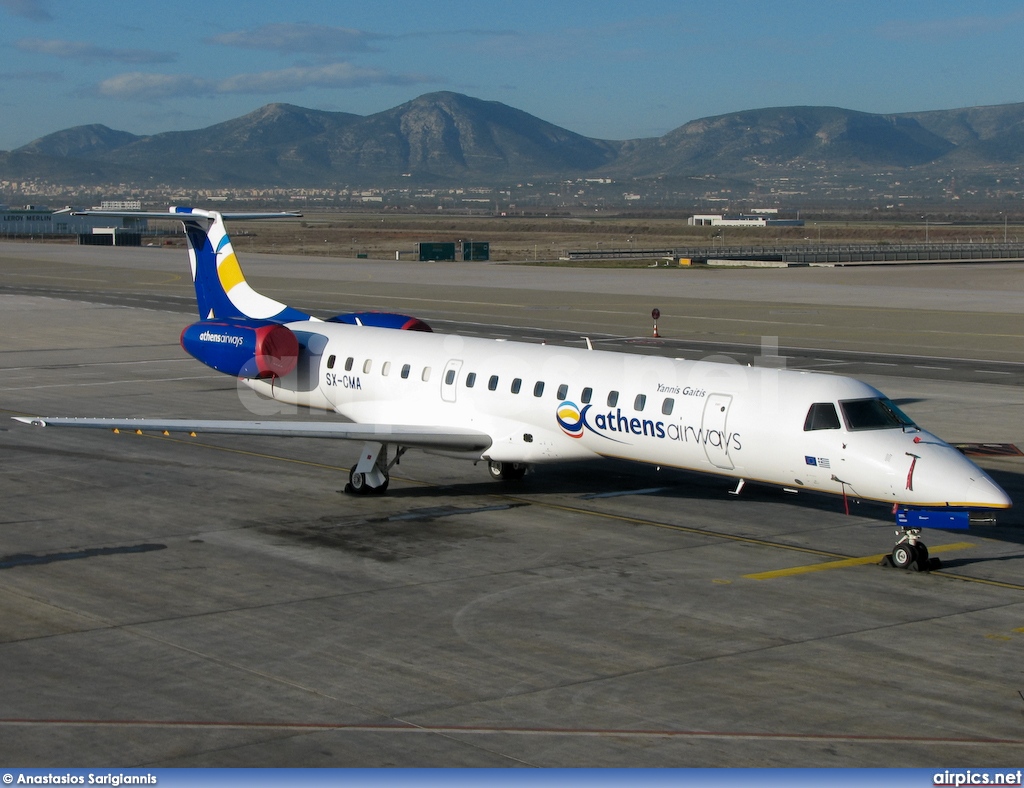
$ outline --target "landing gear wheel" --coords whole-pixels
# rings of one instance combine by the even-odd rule
[[[918,559],[917,551],[914,546],[908,542],[903,542],[894,546],[891,555],[892,562],[895,567],[906,569]]]
[[[488,471],[492,479],[503,481],[512,481],[522,479],[526,472],[527,465],[523,463],[516,463],[488,461]]]
[[[366,477],[364,473],[357,473],[354,467],[350,472],[348,485],[345,492],[362,495],[369,493],[369,488],[366,481]]]
[[[389,485],[389,475],[385,474],[383,483],[376,487],[371,487],[368,482],[366,474],[357,472],[354,467],[350,472],[348,485],[346,487],[345,491],[353,494],[363,495],[370,494],[383,494],[387,489]]]
[[[930,558],[928,549],[924,542],[920,541],[920,529],[905,529],[896,532],[901,537],[893,548],[889,561],[897,568],[925,571],[939,568],[942,564],[939,560]]]

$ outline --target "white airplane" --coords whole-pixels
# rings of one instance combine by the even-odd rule
[[[393,466],[409,447],[485,463],[492,477],[499,480],[520,479],[529,466],[568,460],[617,458],[731,477],[738,495],[746,481],[890,503],[901,529],[891,557],[895,566],[925,568],[930,562],[919,532],[922,527],[967,528],[976,514],[1011,507],[1009,496],[980,468],[944,441],[917,426],[877,389],[853,378],[817,373],[610,352],[576,348],[438,334],[414,317],[372,312],[317,319],[254,291],[246,282],[224,226],[224,220],[291,217],[299,214],[236,214],[177,207],[168,213],[85,212],[98,215],[180,219],[184,224],[201,320],[184,329],[180,344],[194,358],[276,401],[335,412],[353,423],[141,419],[17,418],[32,425],[333,438],[363,442],[346,490],[353,493],[384,492]]]

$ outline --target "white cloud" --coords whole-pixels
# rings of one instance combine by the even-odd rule
[[[319,66],[295,67],[274,71],[236,75],[219,81],[216,91],[226,93],[267,93],[300,90],[307,87],[350,88],[376,84],[412,84],[430,80],[422,76],[392,74],[379,69],[360,68],[344,61]]]
[[[17,71],[15,72],[0,72],[0,80],[5,81],[19,81],[45,83],[54,83],[64,81],[65,77],[63,73],[56,71]]]
[[[176,53],[154,51],[139,49],[115,49],[100,47],[91,43],[52,39],[23,39],[16,42],[16,46],[20,51],[48,55],[60,58],[77,60],[81,62],[119,62],[137,64],[174,62],[177,58]]]
[[[377,84],[413,84],[438,81],[425,75],[393,74],[382,70],[357,67],[349,63],[338,63],[305,67],[293,67],[280,70],[240,74],[221,79],[209,79],[188,75],[174,75],[133,72],[117,75],[101,82],[96,89],[99,94],[113,98],[132,100],[156,100],[180,96],[213,95],[231,93],[264,94],[300,91],[309,87],[330,88],[353,88]]]
[[[4,8],[13,15],[29,19],[35,21],[52,21],[53,18],[48,9],[49,3],[45,0],[0,0],[0,7]]]
[[[908,20],[893,20],[876,27],[876,31],[881,37],[889,39],[928,39],[959,38],[1001,32],[1010,26],[1024,22],[1024,12],[1014,12],[1001,16],[989,16],[979,15],[955,17],[940,19]]]
[[[255,28],[225,33],[208,38],[206,42],[242,48],[266,50],[288,53],[300,53],[330,55],[342,52],[362,52],[375,51],[370,42],[389,38],[385,35],[341,27],[303,23],[272,23]]]
[[[214,81],[188,75],[153,74],[137,72],[132,72],[114,76],[100,83],[96,91],[101,95],[114,98],[137,100],[155,100],[188,95],[208,95],[216,92]]]

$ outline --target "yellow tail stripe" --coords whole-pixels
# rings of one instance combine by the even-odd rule
[[[225,293],[229,293],[233,287],[245,280],[236,256],[233,252],[219,263],[217,268],[218,276]]]

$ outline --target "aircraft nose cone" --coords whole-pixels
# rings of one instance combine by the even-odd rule
[[[1011,500],[1004,490],[985,474],[972,478],[967,487],[967,500],[971,506],[994,508],[1009,508],[1013,505]]]

